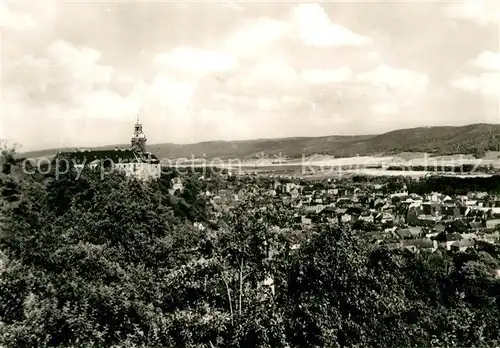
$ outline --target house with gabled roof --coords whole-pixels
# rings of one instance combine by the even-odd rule
[[[400,228],[395,231],[395,233],[399,240],[400,239],[412,239],[412,235],[409,229],[405,228]]]
[[[401,242],[403,247],[411,251],[416,252],[425,250],[430,251],[434,251],[436,250],[438,246],[437,242],[427,238],[422,238],[418,239],[412,239],[404,240]]]
[[[443,232],[436,236],[435,239],[439,245],[447,249],[447,250],[451,250],[451,245],[458,241],[464,240],[460,233],[449,233]]]
[[[450,244],[449,250],[459,251],[463,252],[469,249],[474,248],[476,242],[475,240],[467,239],[463,239],[455,241],[454,242]]]

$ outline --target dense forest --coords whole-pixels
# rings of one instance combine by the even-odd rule
[[[304,240],[298,250],[293,250],[287,229],[292,219],[286,207],[278,205],[256,206],[254,198],[243,199],[239,206],[221,216],[216,225],[198,229],[193,222],[206,222],[209,214],[208,203],[200,195],[205,185],[196,173],[185,174],[185,191],[173,195],[169,194],[173,173],[147,184],[118,174],[109,174],[102,181],[98,172],[86,169],[79,180],[72,171],[57,180],[53,174],[24,175],[16,165],[11,153],[4,150],[2,154],[0,244],[0,345],[7,347],[360,347],[491,347],[500,345],[500,280],[495,277],[499,267],[499,247],[485,244],[465,253],[444,251],[413,253],[407,250],[392,250],[366,243],[346,227],[324,226]],[[274,291],[260,285],[270,277],[274,280]],[[428,185],[440,186],[444,183],[434,178]]]

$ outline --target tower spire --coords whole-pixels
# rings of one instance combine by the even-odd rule
[[[143,153],[146,151],[146,143],[147,139],[144,133],[143,134],[142,124],[140,123],[139,114],[137,114],[137,118],[136,123],[134,127],[134,132],[131,141],[131,148],[138,152]]]

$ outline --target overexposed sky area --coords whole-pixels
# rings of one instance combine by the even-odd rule
[[[482,122],[499,123],[500,69],[499,35],[500,0],[469,0],[453,2],[331,2],[309,3],[287,2],[215,2],[0,0],[0,23],[2,27],[2,83],[1,134],[4,139],[22,144],[24,150],[64,146],[90,146],[125,143],[130,139],[136,114],[140,114],[150,143],[187,143],[203,141],[341,134],[373,134],[401,128],[438,125],[459,125]]]

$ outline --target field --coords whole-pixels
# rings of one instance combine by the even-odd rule
[[[469,155],[438,156],[434,157],[424,153],[404,153],[393,156],[361,156],[342,158],[335,158],[331,156],[315,156],[287,161],[283,163],[275,163],[271,160],[264,159],[241,161],[234,160],[220,161],[183,161],[164,163],[170,165],[202,167],[216,167],[229,169],[234,172],[253,173],[264,175],[283,175],[316,177],[354,175],[385,176],[403,176],[422,177],[428,175],[445,175],[465,177],[478,176],[490,176],[500,169],[500,160],[497,152],[491,152],[481,159],[477,159]]]

